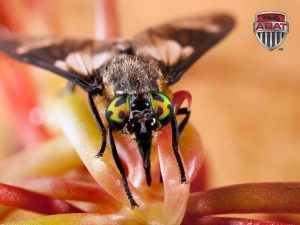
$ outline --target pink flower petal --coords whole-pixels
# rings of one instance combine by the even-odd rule
[[[117,5],[115,0],[98,0],[96,1],[95,14],[95,34],[96,39],[108,39],[115,38],[119,36],[119,29],[118,22],[117,9],[116,11],[117,6],[115,5]]]
[[[172,141],[171,128],[168,124],[163,130],[159,138],[158,146],[159,160],[160,158],[161,171],[164,183],[164,200],[163,207],[161,213],[160,220],[161,224],[180,224],[184,215],[189,194],[190,185],[185,183],[181,184],[181,178],[177,162],[173,150],[172,145]],[[189,177],[186,178],[189,179]]]
[[[119,134],[115,134],[116,146],[119,151],[118,150],[119,155],[123,161],[123,164],[126,165],[128,172],[128,180],[132,182],[136,187],[140,187],[141,185],[145,186],[145,178],[142,160],[139,154],[136,143],[128,138],[124,138],[124,136]]]

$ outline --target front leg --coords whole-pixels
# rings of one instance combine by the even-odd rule
[[[181,108],[178,110],[176,115],[184,115],[184,117],[180,124],[178,125],[179,133],[180,134],[181,134],[189,120],[191,112],[186,106],[185,108]]]
[[[137,207],[138,205],[134,199],[130,190],[126,176],[124,168],[118,154],[113,137],[112,132],[112,128],[110,127],[108,127],[108,136],[113,157],[119,171],[122,177],[123,185],[124,188],[127,196],[130,202],[132,208]]]
[[[190,112],[192,102],[192,98],[191,94],[187,91],[181,90],[183,91],[178,91],[173,94],[173,100],[172,100],[175,107],[175,115],[182,115],[186,116],[184,118],[179,125],[179,134],[181,134],[187,124],[190,117],[191,111]],[[187,107],[183,108],[180,108],[184,101],[187,101]]]
[[[94,95],[92,93],[88,93],[88,97],[90,106],[92,111],[93,116],[96,121],[100,131],[102,135],[102,142],[100,150],[96,155],[96,157],[102,157],[106,147],[106,130],[104,126],[98,111],[95,104],[94,99]]]
[[[76,84],[74,82],[70,81],[68,81],[66,86],[59,92],[59,96],[63,96],[65,94],[69,93],[73,93],[75,90]]]
[[[191,112],[190,109],[191,107],[192,97],[190,93],[186,91],[178,91],[173,94],[173,100],[172,100],[175,107],[175,115],[171,121],[172,131],[172,138],[173,150],[180,170],[181,176],[181,181],[182,183],[187,182],[183,165],[178,149],[178,142],[179,136],[182,132],[187,124],[189,120]],[[179,125],[177,125],[176,118],[174,118],[178,115],[184,115],[183,119]],[[183,108],[179,108],[186,99],[188,103],[188,107]],[[162,175],[160,173],[160,181],[162,184],[163,180]]]
[[[177,111],[176,115],[182,115],[186,116],[184,118],[179,125],[177,125],[176,120],[172,123],[176,124],[178,131],[179,135],[181,135],[181,134],[189,120],[191,112],[190,112],[188,108],[184,107],[186,108],[181,108]],[[176,157],[177,160],[180,168],[181,174],[185,174],[184,173],[184,171],[183,166],[180,166],[181,163],[182,165],[181,159],[179,153],[174,153],[177,154]],[[163,181],[162,174],[160,174],[160,183],[164,182]],[[175,128],[173,130],[173,126],[176,126],[172,124],[172,133],[177,132]],[[185,175],[183,176],[181,175],[181,179],[184,183],[186,180],[186,178],[184,182]],[[176,145],[176,142],[178,146],[178,140],[176,141],[173,141],[173,146]],[[174,137],[173,135],[173,139],[176,139],[175,135]],[[174,147],[173,148],[174,150]]]

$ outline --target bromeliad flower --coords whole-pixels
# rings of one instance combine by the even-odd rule
[[[139,154],[135,143],[122,135],[118,135],[116,143],[122,154],[123,162],[126,166],[128,179],[134,195],[140,206],[132,210],[122,186],[122,179],[115,166],[111,153],[107,151],[103,158],[95,158],[101,136],[86,104],[80,96],[72,92],[57,99],[56,116],[64,132],[78,153],[88,172],[85,170],[65,138],[55,139],[30,151],[20,153],[2,163],[1,172],[5,169],[9,173],[2,173],[0,179],[6,183],[0,186],[1,195],[0,203],[11,207],[1,207],[1,213],[2,219],[17,208],[33,211],[47,216],[38,216],[34,219],[17,222],[11,222],[7,224],[182,224],[280,224],[275,223],[243,219],[212,217],[205,217],[213,215],[232,213],[299,213],[300,185],[296,183],[274,183],[234,185],[201,192],[189,193],[190,185],[180,183],[176,160],[171,147],[171,132],[168,126],[159,135],[152,160],[153,164],[153,185],[149,188],[146,184]],[[185,162],[185,167],[191,185],[200,185],[196,181],[203,157],[200,138],[195,129],[189,124],[181,137],[180,150]],[[187,92],[180,92],[174,95],[174,101],[177,109],[184,96],[189,96]],[[160,174],[160,170],[164,183],[160,183]]]
[[[37,139],[40,144],[15,154],[0,163],[0,170],[5,172],[0,173],[0,217],[5,224],[180,224],[281,224],[277,223],[238,218],[210,217],[214,215],[233,213],[300,213],[300,183],[269,183],[236,185],[203,191],[203,175],[200,171],[203,159],[202,147],[199,135],[193,126],[189,122],[180,136],[179,147],[188,183],[181,184],[181,175],[178,169],[178,161],[173,152],[173,136],[170,123],[157,133],[152,143],[151,156],[152,186],[148,187],[145,177],[143,162],[136,141],[128,136],[121,133],[114,132],[116,146],[126,171],[126,175],[131,192],[139,207],[132,209],[123,186],[124,181],[116,167],[113,155],[108,146],[102,158],[96,157],[102,137],[84,98],[76,92],[65,92],[56,99],[53,114],[67,138],[61,135],[51,138],[46,134]],[[188,112],[191,107],[191,95],[186,91],[177,92],[173,94],[168,90],[168,94],[172,100],[175,113],[179,111],[181,105],[186,101]],[[165,65],[171,65],[174,61],[186,57],[194,51],[190,47],[181,48],[180,55],[169,54],[160,56],[167,61]],[[103,97],[96,96],[94,100],[103,121],[107,103]],[[26,134],[29,129],[32,133],[43,134],[44,127],[36,129],[29,124],[19,131],[21,135]],[[20,214],[20,209],[37,213],[26,220],[27,214]],[[217,26],[210,26],[211,33],[218,32]],[[29,111],[33,107],[31,102],[23,107]],[[176,42],[172,42],[167,46],[178,49]],[[165,43],[166,40],[156,38],[154,42]],[[185,23],[179,23],[179,27],[185,26]],[[27,143],[26,135],[24,135],[24,143]],[[22,93],[27,93],[25,88]],[[35,93],[29,93],[34,97]]]

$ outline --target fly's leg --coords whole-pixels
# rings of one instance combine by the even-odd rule
[[[160,173],[160,180],[159,178],[160,183],[163,183],[163,178],[161,172]]]
[[[70,81],[68,81],[66,86],[59,92],[59,96],[63,96],[65,94],[69,93],[73,93],[75,90],[76,84],[74,82]]]
[[[181,183],[186,183],[187,181],[185,174],[185,173],[181,157],[179,153],[178,145],[179,133],[179,128],[177,124],[175,116],[173,116],[172,120],[171,118],[172,136],[172,145],[175,156],[177,161],[181,176]]]
[[[179,134],[181,134],[185,127],[190,117],[191,111],[190,111],[192,103],[192,98],[191,94],[187,91],[181,90],[182,91],[178,91],[173,94],[173,100],[172,100],[175,107],[176,116],[177,115],[182,115],[186,116],[184,118],[179,125]],[[181,108],[179,107],[184,103],[182,102],[187,101],[187,107]]]
[[[92,93],[89,93],[88,96],[89,102],[92,112],[93,116],[97,123],[102,136],[102,142],[100,150],[97,154],[96,157],[102,157],[106,147],[106,130],[104,126],[98,111],[95,104]]]
[[[184,118],[178,126],[179,134],[180,135],[184,129],[189,120],[191,112],[186,106],[185,108],[181,108],[178,110],[176,115],[184,115]]]
[[[178,126],[178,129],[179,135],[181,134],[189,120],[191,112],[189,111],[187,107],[183,108],[181,108],[178,110],[176,115],[182,115],[186,116],[184,118]],[[177,161],[180,168],[180,163],[181,164],[182,164],[180,156],[178,152],[178,146],[177,149],[177,153],[175,153]],[[182,179],[183,178],[182,174],[184,174],[184,171],[183,166],[180,169],[181,173],[181,177]],[[160,183],[163,183],[163,179],[161,173],[160,174]],[[173,133],[176,132],[174,128],[173,130],[173,124],[172,127],[172,131]],[[173,150],[174,148],[174,140],[173,142]],[[178,139],[177,141],[177,147],[178,145]],[[186,182],[186,178],[185,181],[183,182]],[[175,122],[176,124],[176,119]],[[174,139],[174,134],[173,137]],[[173,151],[175,152],[175,150]]]
[[[70,81],[68,81],[66,86],[65,89],[67,92],[74,92],[75,90],[76,84],[74,82]]]
[[[127,180],[124,168],[118,155],[118,154],[113,137],[111,127],[108,127],[108,136],[113,157],[119,171],[122,177],[123,185],[127,196],[131,204],[132,209],[133,208],[138,206],[138,205],[134,199],[130,190]]]
[[[172,130],[172,140],[173,150],[180,170],[181,176],[181,182],[187,182],[185,175],[185,171],[184,170],[183,165],[178,149],[178,142],[179,136],[183,131],[189,120],[191,112],[190,110],[192,101],[192,97],[190,93],[186,91],[178,91],[173,94],[173,100],[172,100],[175,107],[176,115],[172,118],[171,122]],[[178,115],[184,115],[184,117],[182,121],[181,121],[179,125],[177,125],[176,118],[174,118]],[[185,100],[187,100],[188,106],[183,108],[179,108]],[[163,181],[162,176],[160,173],[160,180],[161,184]]]

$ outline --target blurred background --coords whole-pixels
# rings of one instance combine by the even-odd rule
[[[300,2],[293,0],[280,1],[276,0],[229,1],[221,0],[212,0],[208,1],[190,0],[182,1],[178,0],[166,1],[153,0],[149,1],[127,0],[118,0],[117,5],[120,33],[123,37],[130,38],[137,32],[150,26],[176,18],[212,12],[227,12],[235,17],[237,23],[235,28],[224,40],[205,55],[188,71],[180,82],[174,86],[173,90],[187,90],[191,92],[193,97],[191,121],[198,128],[203,140],[209,175],[210,186],[213,187],[239,183],[277,181],[300,181],[300,82],[300,44],[296,41],[300,39]],[[86,0],[63,0],[41,1],[32,8],[28,7],[29,2],[38,2],[34,0],[27,0],[23,1],[15,0],[8,1],[0,0],[1,10],[0,19],[5,20],[9,17],[14,22],[10,24],[16,32],[36,35],[53,33],[63,36],[80,37],[95,37],[95,12],[100,1]],[[268,51],[260,45],[253,33],[252,28],[256,13],[270,10],[286,12],[291,31],[282,45],[283,50]],[[15,120],[12,114],[12,107],[8,102],[3,82],[0,86],[0,106],[1,110],[0,123],[0,157],[4,157],[21,145],[16,138]],[[65,84],[63,80],[40,70],[33,70],[33,80],[37,86],[38,100],[44,108],[51,108],[51,104],[47,100],[50,96],[58,93]],[[51,117],[46,113],[50,110],[45,110],[45,115],[35,111],[51,125]],[[18,79],[15,84],[17,90]]]

